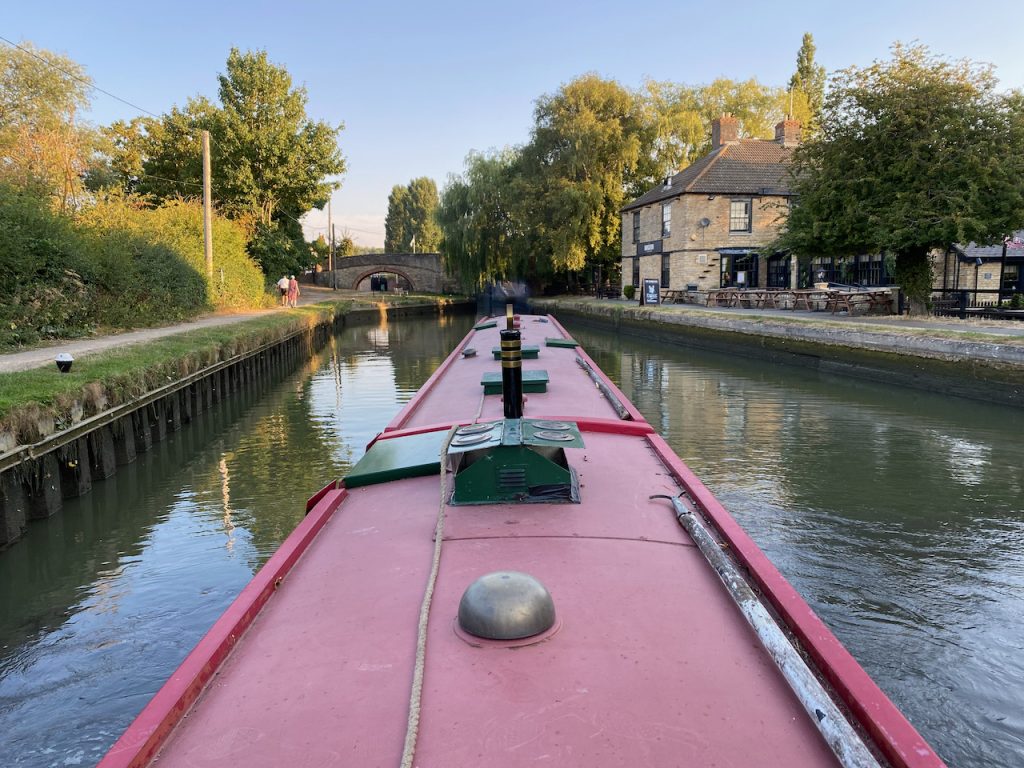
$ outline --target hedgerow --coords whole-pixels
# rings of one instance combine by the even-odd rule
[[[93,333],[100,327],[121,328],[159,325],[190,318],[205,310],[257,307],[266,299],[262,273],[246,252],[245,232],[235,223],[218,217],[213,221],[214,271],[212,281],[206,278],[201,211],[197,203],[174,200],[154,209],[141,200],[116,196],[98,201],[72,218],[54,212],[46,201],[0,184],[0,273],[3,277],[4,300],[0,302],[0,348],[32,344],[44,339],[74,337]]]

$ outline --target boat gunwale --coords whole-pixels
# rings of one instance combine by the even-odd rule
[[[150,764],[167,741],[175,728],[198,700],[240,639],[327,522],[349,494],[347,490],[329,485],[317,493],[319,500],[270,558],[259,570],[165,682],[100,761],[96,768],[140,768]]]
[[[736,560],[748,571],[754,582],[780,617],[785,627],[795,635],[801,648],[807,651],[818,669],[894,768],[945,768],[945,763],[866,671],[728,511],[660,435],[653,433],[646,436],[647,441],[699,510],[711,523]]]
[[[653,451],[714,527],[737,561],[749,571],[751,578],[863,728],[895,768],[945,768],[942,760],[727,510],[581,347],[573,350],[588,363],[625,405],[633,420],[557,417],[578,424],[580,430],[644,437]],[[335,482],[327,486],[309,501],[313,508],[206,634],[103,758],[97,768],[131,768],[148,765],[171,735],[175,727],[195,703],[240,638],[266,604],[275,589],[349,493]],[[473,328],[407,404],[371,443],[448,428],[472,421],[404,427],[477,331]],[[549,314],[548,320],[568,338],[565,329]]]

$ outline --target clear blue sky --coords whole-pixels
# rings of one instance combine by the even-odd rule
[[[1021,0],[958,2],[946,0],[836,3],[831,0],[771,2],[570,2],[522,0],[515,2],[270,2],[57,2],[5,2],[0,19],[0,36],[63,53],[83,65],[98,86],[157,114],[200,93],[216,98],[216,75],[223,71],[229,48],[263,49],[309,91],[308,115],[346,126],[339,139],[349,167],[333,199],[334,221],[360,244],[380,246],[390,187],[425,174],[442,186],[450,173],[460,173],[467,153],[526,142],[535,98],[590,70],[634,89],[650,78],[698,85],[720,76],[784,85],[791,75],[803,32],[814,34],[818,62],[831,70],[886,57],[892,41],[919,41],[943,56],[993,63],[1004,88],[1024,88],[1024,57],[1020,43],[1024,6]],[[97,125],[138,114],[128,106],[95,92],[91,118]],[[314,211],[305,218],[310,227],[324,226],[327,214]]]

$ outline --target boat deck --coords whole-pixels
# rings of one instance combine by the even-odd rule
[[[833,766],[837,760],[666,501],[649,496],[680,493],[681,462],[666,459],[663,445],[630,404],[631,420],[622,420],[576,359],[592,362],[577,349],[545,346],[544,338],[565,336],[557,323],[523,317],[523,343],[540,345],[539,359],[524,361],[524,369],[545,369],[551,377],[547,393],[527,394],[524,417],[578,420],[586,448],[565,450],[580,482],[581,504],[447,506],[440,566],[428,628],[416,766],[586,765],[591,766]],[[430,573],[442,489],[439,475],[327,492],[312,511],[302,545],[293,544],[295,564],[276,589],[235,646],[239,624],[215,646],[226,659],[202,691],[186,670],[178,676],[177,711],[191,708],[180,723],[154,703],[100,766],[143,764],[156,749],[160,766],[398,766],[405,741],[421,599]],[[497,570],[525,571],[544,583],[556,604],[557,630],[538,643],[467,640],[456,628],[459,599],[476,577]],[[489,353],[464,358],[456,351],[380,438],[437,427],[502,418],[501,396],[482,395],[481,374],[501,369]],[[462,344],[486,353],[499,341],[496,327],[476,331]],[[927,750],[905,764],[941,766],[921,739],[887,749]],[[858,667],[835,675],[840,687],[862,683]],[[835,639],[822,628],[826,656]],[[882,727],[910,727],[898,717]],[[791,599],[783,581],[776,599]],[[687,488],[698,501],[706,489]],[[795,613],[809,610],[796,596]],[[214,674],[208,663],[199,677]]]

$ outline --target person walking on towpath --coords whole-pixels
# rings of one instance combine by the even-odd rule
[[[290,283],[287,276],[283,276],[276,284],[279,290],[281,307],[288,306],[288,295]]]
[[[300,292],[298,283],[294,275],[291,275],[289,282],[288,280],[287,296],[288,306],[294,308],[297,306],[297,302]]]

